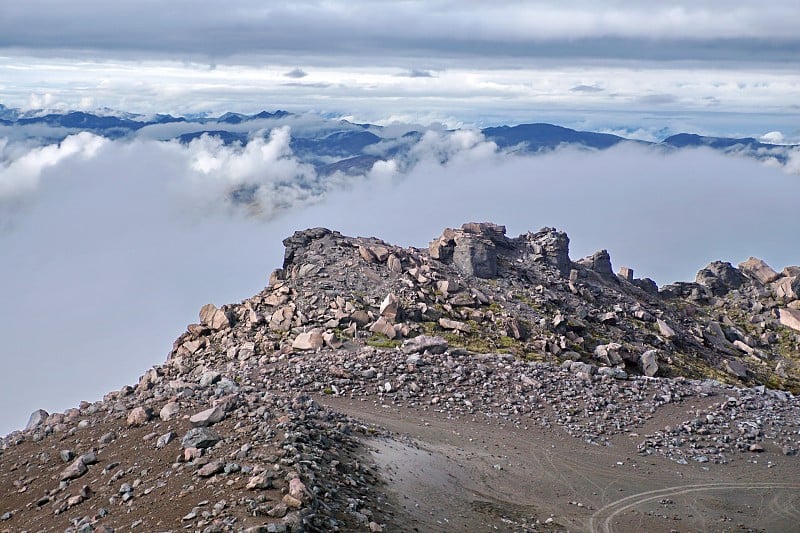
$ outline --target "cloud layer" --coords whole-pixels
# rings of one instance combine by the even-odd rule
[[[767,52],[774,61],[795,61],[798,48],[796,3],[789,0],[773,0],[768,8],[743,0],[727,2],[675,0],[656,4],[617,1],[600,4],[587,0],[568,2],[508,0],[489,4],[475,1],[435,0],[423,3],[367,0],[337,1],[302,0],[283,5],[252,0],[234,0],[219,10],[217,2],[177,0],[168,3],[121,0],[110,5],[99,0],[82,0],[68,4],[55,0],[41,0],[26,2],[5,2],[0,19],[0,47],[37,49],[88,50],[105,53],[124,52],[212,57],[294,54],[323,61],[323,56],[386,57],[394,63],[401,58],[518,57],[597,57],[619,59],[681,59],[761,61]]]
[[[252,0],[233,0],[220,9],[218,2],[181,0],[167,2],[121,0],[117,2],[38,0],[0,4],[0,102],[20,107],[116,108],[147,112],[254,111],[274,107],[352,114],[369,121],[395,114],[419,120],[486,125],[514,122],[554,122],[581,129],[669,128],[712,134],[759,136],[776,129],[798,136],[800,84],[800,13],[794,0],[775,0],[766,7],[746,0],[728,2],[675,0],[667,2],[571,2],[507,0],[496,2],[441,0],[414,2],[371,0],[298,1],[283,5]]]
[[[508,225],[511,235],[552,225],[570,233],[573,259],[608,247],[615,267],[625,265],[662,283],[690,278],[713,258],[737,262],[751,255],[760,256],[777,268],[797,262],[795,215],[800,179],[773,167],[700,149],[668,153],[628,145],[601,152],[562,150],[535,157],[504,155],[475,132],[427,132],[407,157],[378,164],[365,176],[322,182],[287,149],[287,130],[278,128],[265,139],[252,141],[245,147],[225,147],[208,138],[185,145],[147,140],[105,141],[89,135],[77,135],[58,146],[6,152],[0,172],[0,184],[13,180],[18,186],[5,189],[4,214],[14,205],[24,205],[0,234],[0,288],[7,312],[0,324],[7,369],[0,377],[0,433],[22,426],[32,409],[61,410],[133,381],[150,365],[162,363],[174,339],[204,304],[237,301],[258,292],[282,259],[281,239],[304,227],[327,226],[352,235],[375,235],[403,245],[424,246],[444,228],[472,220],[490,220]],[[246,203],[232,203],[230,192],[255,185],[261,211]]]

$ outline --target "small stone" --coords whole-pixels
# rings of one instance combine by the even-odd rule
[[[170,432],[164,434],[159,437],[155,445],[157,449],[163,448],[169,444],[174,439],[176,435],[174,432],[170,431]]]
[[[74,453],[70,450],[60,450],[59,455],[62,460],[62,461],[66,463],[74,459]]]
[[[116,434],[113,432],[108,432],[104,434],[98,439],[98,444],[103,445],[108,444],[112,442],[116,439]]]
[[[282,499],[282,501],[288,508],[299,509],[303,505],[302,501],[296,498],[289,494],[285,494]]]
[[[80,457],[69,466],[62,471],[60,475],[60,480],[63,481],[69,480],[76,479],[82,476],[88,472],[88,468]]]
[[[268,489],[272,488],[272,477],[271,473],[267,472],[263,472],[253,477],[247,482],[246,488],[250,490],[262,489]]]
[[[197,472],[200,477],[209,477],[218,473],[223,472],[225,465],[222,461],[213,461],[201,467]]]
[[[225,409],[220,405],[202,411],[191,416],[189,420],[193,427],[205,427],[219,422],[225,418]]]

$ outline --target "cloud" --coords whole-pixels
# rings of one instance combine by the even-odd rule
[[[605,90],[599,86],[593,85],[587,85],[581,84],[570,88],[569,90],[573,92],[593,93],[602,92]]]
[[[295,68],[285,73],[284,74],[285,77],[293,78],[297,79],[305,77],[308,75],[305,71],[299,68]]]
[[[782,144],[785,139],[783,133],[779,131],[771,131],[761,136],[760,139],[762,142],[772,144]]]
[[[27,165],[37,177],[25,185],[28,210],[16,217],[14,227],[0,233],[0,250],[14,250],[0,261],[0,292],[9,311],[0,322],[6,368],[0,376],[0,433],[22,426],[33,409],[62,410],[134,381],[148,366],[162,363],[173,341],[206,303],[224,304],[251,296],[262,288],[270,271],[282,264],[282,238],[303,227],[327,226],[351,235],[375,235],[403,245],[424,246],[444,228],[472,220],[490,220],[507,225],[512,235],[552,225],[569,232],[573,260],[601,248],[609,249],[615,267],[625,265],[662,283],[693,278],[695,272],[714,258],[737,262],[755,254],[777,268],[797,262],[795,215],[800,179],[749,159],[729,157],[704,149],[668,152],[623,145],[604,152],[558,150],[534,158],[504,154],[475,131],[428,131],[406,155],[378,163],[363,177],[341,177],[324,183],[293,156],[287,145],[288,129],[278,126],[265,139],[257,136],[245,146],[225,147],[207,137],[186,145],[148,140],[104,141],[82,135],[51,147],[21,150],[0,142],[0,154],[5,160],[1,182]],[[245,186],[264,192],[252,194],[264,211],[231,200],[231,192]]]
[[[469,58],[482,57],[585,57],[762,61],[766,52],[773,61],[797,62],[796,4],[791,0],[773,0],[768,10],[745,0],[732,0],[723,6],[711,0],[700,1],[674,0],[657,4],[613,1],[602,5],[588,0],[570,2],[509,0],[498,4],[436,0],[422,4],[415,2],[377,2],[369,0],[300,0],[288,5],[265,5],[257,0],[232,0],[223,11],[212,1],[175,0],[157,8],[157,18],[132,0],[119,0],[111,6],[98,0],[81,0],[67,5],[57,0],[42,0],[35,2],[14,2],[5,4],[0,25],[0,48],[113,55],[184,56],[217,59],[275,56],[310,58],[322,63],[325,56],[360,58],[373,64],[408,62],[409,57]],[[83,22],[90,19],[95,22],[87,27]],[[214,39],[206,38],[211,27]]]
[[[397,76],[413,78],[429,78],[434,77],[433,73],[429,70],[417,69],[415,68],[399,74]]]
[[[678,99],[676,95],[672,94],[650,94],[648,95],[644,95],[636,98],[636,102],[639,104],[642,104],[650,106],[659,106],[669,104],[677,103]]]

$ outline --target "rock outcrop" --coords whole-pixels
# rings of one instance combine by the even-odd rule
[[[689,460],[723,463],[766,443],[790,456],[798,449],[800,373],[800,268],[788,267],[779,273],[754,257],[737,267],[716,261],[699,272],[695,283],[677,283],[658,288],[652,280],[635,278],[628,267],[615,276],[606,249],[579,261],[570,260],[568,235],[551,228],[510,238],[502,225],[469,222],[458,229],[446,229],[425,249],[398,247],[375,238],[352,238],[322,227],[297,232],[285,240],[285,259],[262,291],[238,304],[202,307],[199,323],[189,325],[175,342],[165,363],[148,370],[137,383],[63,413],[34,412],[26,428],[0,440],[3,464],[14,464],[12,472],[0,473],[0,512],[11,529],[107,531],[109,527],[146,530],[251,531],[381,531],[396,511],[384,496],[385,487],[363,453],[363,440],[379,430],[320,405],[324,397],[359,399],[371,404],[441,412],[450,417],[500,419],[522,431],[542,427],[559,429],[583,442],[603,444],[615,435],[630,435],[666,405],[720,396],[698,424],[691,421],[641,437],[640,455],[660,454],[684,465]],[[692,446],[674,444],[691,435]]]

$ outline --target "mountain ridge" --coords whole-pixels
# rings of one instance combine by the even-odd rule
[[[781,476],[798,470],[800,413],[800,267],[790,266],[778,272],[754,257],[736,266],[716,261],[699,270],[695,281],[658,286],[624,266],[615,274],[607,250],[574,261],[569,255],[569,236],[551,227],[509,238],[503,226],[484,222],[447,228],[424,249],[399,247],[374,237],[348,237],[324,227],[298,231],[284,239],[284,259],[261,292],[237,304],[202,306],[199,319],[176,339],[165,363],[145,371],[137,383],[62,413],[33,412],[26,428],[0,440],[0,458],[12,468],[0,471],[0,525],[102,531],[132,526],[152,530],[248,531],[381,531],[419,529],[459,530],[471,524],[525,531],[559,528],[594,531],[616,500],[605,500],[590,483],[582,490],[561,472],[567,492],[592,504],[567,504],[557,497],[499,490],[503,475],[519,488],[540,482],[539,468],[520,469],[473,446],[475,438],[505,449],[521,434],[545,449],[560,447],[587,460],[571,463],[583,480],[623,476],[649,495],[637,470],[605,471],[592,465],[595,449],[607,449],[618,465],[651,463],[663,470],[682,468],[688,477],[723,481],[734,478],[758,499],[762,491],[793,491],[797,486],[781,482]],[[784,528],[789,517],[744,513],[741,519]],[[436,483],[447,473],[460,481],[440,498]],[[447,435],[461,431],[471,434],[443,456]],[[478,458],[461,457],[481,474],[457,468],[458,448]],[[751,456],[767,458],[783,472],[757,467]],[[474,499],[461,483],[473,486],[487,495]],[[640,518],[656,531],[660,515]],[[692,513],[675,515],[694,525]]]

